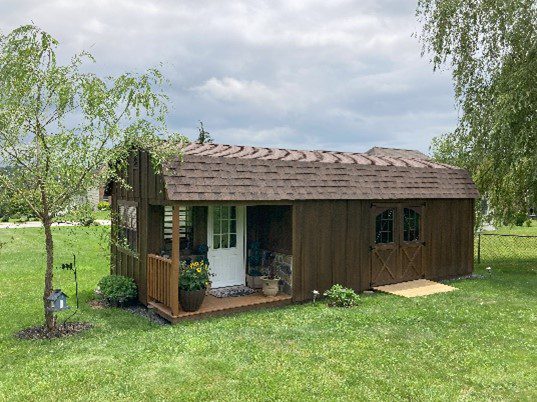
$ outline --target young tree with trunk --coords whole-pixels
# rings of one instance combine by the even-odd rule
[[[129,154],[136,146],[150,150],[156,166],[171,155],[178,142],[187,141],[183,136],[168,132],[165,122],[167,99],[161,90],[163,78],[158,70],[152,69],[141,75],[126,73],[116,77],[101,78],[95,74],[83,72],[84,62],[95,60],[86,52],[76,55],[66,64],[59,64],[56,54],[58,43],[52,36],[33,25],[25,25],[0,38],[0,167],[0,188],[8,195],[26,203],[43,224],[46,255],[46,265],[43,296],[46,327],[53,331],[55,324],[53,314],[47,308],[47,298],[53,291],[54,242],[51,227],[54,217],[69,207],[77,196],[98,185],[111,176],[120,178]],[[162,141],[161,135],[169,137],[167,142]]]
[[[424,52],[431,55],[434,68],[449,67],[452,71],[455,91],[461,115],[456,129],[435,139],[432,146],[434,156],[441,161],[465,167],[470,171],[482,195],[488,199],[496,222],[505,223],[513,221],[518,213],[528,211],[529,207],[537,205],[537,3],[533,0],[418,0],[417,15],[423,26],[421,37]]]

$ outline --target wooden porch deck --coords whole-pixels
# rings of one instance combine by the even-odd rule
[[[155,302],[150,302],[148,306],[154,308],[159,315],[172,323],[176,323],[182,320],[189,319],[198,319],[213,316],[225,315],[248,310],[281,306],[286,305],[291,303],[292,297],[286,294],[282,294],[272,297],[268,297],[257,291],[256,293],[249,295],[234,297],[219,298],[209,295],[206,296],[200,309],[194,312],[186,312],[181,310],[178,315],[174,316],[171,312],[170,308],[161,303]]]

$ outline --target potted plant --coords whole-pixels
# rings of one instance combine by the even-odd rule
[[[202,261],[200,262],[196,261],[188,264],[184,261],[181,265],[179,280],[179,299],[182,310],[189,312],[196,311],[201,307],[208,287],[210,283],[210,277],[211,275],[208,264]]]
[[[262,285],[262,291],[265,296],[276,296],[279,291],[279,284],[280,278],[276,274],[276,267],[274,263],[269,265],[268,275],[261,277]]]

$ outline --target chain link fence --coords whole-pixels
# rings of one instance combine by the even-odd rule
[[[537,268],[537,236],[527,235],[497,234],[491,233],[477,233],[475,241],[475,258],[477,263],[513,263],[534,264]]]

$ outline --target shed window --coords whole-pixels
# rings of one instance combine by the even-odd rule
[[[405,242],[419,241],[420,237],[420,214],[414,210],[410,208],[404,208],[403,213],[403,237]]]
[[[215,206],[213,210],[213,249],[222,249],[233,248],[237,246],[237,225],[236,206]]]
[[[376,228],[375,243],[392,243],[394,238],[394,218],[395,212],[392,208],[384,211],[376,216]]]
[[[180,207],[179,215],[180,223],[180,233],[181,243],[191,245],[193,242],[193,234],[192,207]],[[172,240],[173,224],[172,220],[173,210],[173,206],[164,206],[164,239],[170,241]]]
[[[137,207],[133,205],[121,205],[120,203],[118,214],[118,243],[120,247],[126,248],[133,252],[137,252]]]

